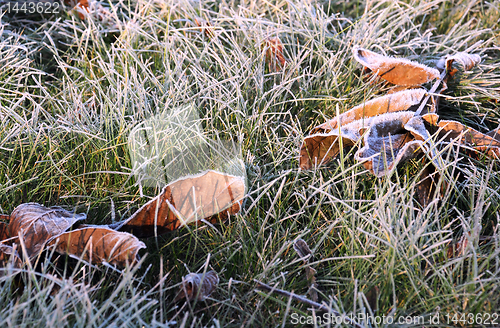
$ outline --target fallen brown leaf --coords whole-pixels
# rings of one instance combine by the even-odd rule
[[[456,72],[456,70],[453,70],[452,65],[455,61],[459,62],[463,67],[466,71],[470,70],[479,63],[481,62],[481,58],[479,55],[466,53],[467,52],[459,52],[453,55],[448,55],[443,57],[438,61],[437,66],[441,70],[445,69],[449,72]]]
[[[415,157],[419,152],[423,150],[427,151],[426,141],[431,137],[427,131],[421,116],[416,116],[414,112],[398,112],[381,115],[371,119],[369,130],[365,133],[363,142],[364,146],[355,153],[354,158],[359,161],[363,162],[363,165],[374,174],[379,177],[385,175],[395,167],[399,163]]]
[[[407,111],[416,110],[419,106],[425,94],[425,90],[421,89],[413,89],[399,92],[374,99],[355,107],[333,119],[326,122],[312,129],[310,135],[305,138],[300,150],[299,161],[301,169],[311,169],[317,165],[326,164],[338,154],[340,150],[339,135],[342,139],[342,147],[352,146],[361,138],[360,131],[363,132],[372,124],[376,121],[372,118],[386,114]],[[433,112],[436,110],[432,104],[428,112]]]
[[[90,263],[98,264],[107,263],[122,268],[128,264],[133,265],[138,261],[137,254],[139,250],[146,247],[145,244],[129,233],[119,232],[109,228],[100,226],[87,226],[68,232],[66,232],[54,237],[48,242],[48,246],[56,245],[56,251],[62,254],[67,254],[74,257],[82,259]]]
[[[420,104],[426,92],[424,89],[411,89],[397,92],[370,100],[354,107],[338,116],[312,129],[310,134],[323,133],[327,133],[334,129],[339,125],[344,125],[354,121],[376,116],[382,114],[403,111],[409,111],[416,110]],[[430,106],[429,111],[434,112],[434,108]]]
[[[312,255],[312,251],[310,249],[308,245],[303,239],[300,238],[296,240],[293,245],[294,250],[296,251],[301,258],[305,258],[310,255]]]
[[[168,184],[159,195],[144,205],[128,219],[111,226],[117,230],[130,232],[139,237],[150,237],[168,232],[190,223],[207,218],[212,222],[236,214],[240,209],[245,194],[246,186],[243,178],[210,170],[198,175],[185,177]]]
[[[354,58],[365,67],[367,67],[380,77],[391,83],[402,86],[413,86],[420,85],[440,77],[440,74],[438,70],[403,58],[395,58],[381,55],[366,49],[355,47],[353,51]]]
[[[86,218],[86,214],[78,214],[70,212],[59,207],[52,207],[48,208],[42,205],[35,203],[28,203],[20,205],[14,209],[10,216],[10,222],[8,227],[9,237],[15,237],[22,236],[26,247],[26,252],[29,257],[36,256],[49,239],[64,232],[76,222]]]
[[[263,46],[266,52],[266,62],[268,65],[270,70],[276,72],[282,70],[285,66],[286,60],[283,54],[283,44],[277,36],[272,38],[268,38],[264,41]]]
[[[219,277],[215,271],[211,270],[211,271],[204,273],[191,273],[182,278],[180,290],[175,299],[174,302],[176,302],[184,298],[190,301],[195,299],[202,301],[212,293],[216,288],[219,282]]]

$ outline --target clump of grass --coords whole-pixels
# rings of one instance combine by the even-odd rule
[[[363,82],[360,68],[351,57],[353,44],[430,64],[444,54],[463,51],[483,39],[482,44],[472,51],[483,56],[483,62],[451,84],[439,115],[458,120],[484,131],[498,126],[500,71],[498,48],[499,1],[483,4],[464,1],[358,2],[306,1],[272,2],[151,1],[137,0],[126,3],[111,1],[106,4],[118,25],[113,29],[92,20],[81,21],[68,14],[30,27],[29,36],[11,28],[17,24],[2,16],[0,48],[0,207],[5,214],[23,202],[35,201],[47,205],[61,205],[87,214],[91,223],[109,223],[128,217],[158,191],[141,191],[133,177],[127,138],[134,126],[170,108],[190,103],[197,108],[206,132],[226,135],[241,143],[250,190],[242,212],[220,226],[202,225],[148,241],[148,252],[141,265],[118,274],[99,268],[77,265],[62,278],[47,261],[40,272],[26,264],[16,273],[3,268],[0,322],[9,327],[43,325],[72,326],[282,326],[291,324],[292,314],[311,314],[306,306],[280,297],[254,292],[255,279],[302,295],[308,291],[302,260],[293,251],[293,242],[300,237],[311,246],[320,299],[340,313],[430,317],[438,313],[492,313],[498,309],[499,261],[498,223],[499,197],[498,164],[493,161],[456,160],[464,156],[450,147],[442,177],[447,181],[442,200],[422,209],[414,200],[415,179],[423,165],[418,160],[407,163],[391,176],[377,179],[352,160],[348,149],[332,165],[313,172],[298,172],[297,152],[303,136],[314,126],[364,101],[388,90],[382,84]],[[206,302],[173,304],[182,275],[208,267],[220,273],[220,285]],[[278,36],[282,42],[288,63],[284,71],[272,72],[265,62],[264,39]],[[448,243],[465,235],[469,244],[461,256],[447,258]],[[193,23],[196,16],[211,21],[215,36],[209,37]],[[378,290],[374,302],[368,299],[371,290]],[[24,290],[17,289],[19,279],[23,282]],[[47,55],[39,61],[40,50]]]

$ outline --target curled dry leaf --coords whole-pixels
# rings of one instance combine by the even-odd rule
[[[286,60],[283,54],[283,44],[277,36],[272,38],[267,38],[264,42],[263,47],[266,52],[266,61],[271,71],[279,71],[285,67]]]
[[[467,52],[459,52],[454,55],[448,55],[443,57],[437,62],[436,66],[441,70],[445,69],[449,72],[453,72],[452,75],[457,71],[452,68],[452,63],[456,61],[461,64],[466,71],[471,70],[475,66],[481,62],[481,58],[479,55],[466,53]]]
[[[366,49],[355,47],[353,51],[354,58],[360,63],[374,72],[379,76],[391,83],[402,86],[413,86],[420,85],[440,77],[439,71],[433,68],[405,59],[392,57],[381,55]]]
[[[42,205],[35,203],[27,203],[20,205],[14,209],[10,216],[10,223],[8,227],[9,236],[14,237],[21,235],[26,246],[27,255],[30,257],[37,255],[47,241],[51,238],[64,232],[76,222],[86,218],[86,214],[78,214],[70,212],[59,207],[52,207],[48,208]]]
[[[370,152],[370,144],[366,144],[366,142],[379,142],[378,147],[375,143],[372,147],[380,149],[383,145],[389,153],[393,152],[387,147],[392,143],[397,148],[413,140],[405,138],[406,133],[412,133],[408,131],[402,134],[397,132],[404,128],[398,117],[404,117],[408,119],[415,114],[411,111],[417,109],[425,95],[425,90],[421,89],[403,91],[377,98],[357,106],[333,119],[313,129],[310,136],[306,137],[301,147],[299,160],[301,169],[310,169],[317,165],[326,164],[340,152],[340,147],[353,146],[372,125],[378,124],[372,133],[367,135],[363,152],[358,154],[359,159],[365,158]],[[432,103],[427,112],[434,112],[435,108]],[[400,130],[389,131],[389,125]],[[376,167],[384,166],[383,162],[377,163]],[[388,138],[379,140],[377,135]],[[391,119],[396,120],[394,124],[389,123]],[[403,116],[395,114],[405,112]]]
[[[176,229],[183,225],[207,218],[212,222],[216,222],[218,218],[226,218],[239,212],[245,194],[246,186],[243,178],[210,170],[195,176],[188,176],[177,180],[165,186],[161,194],[144,205],[128,219],[113,226],[117,230],[130,232],[139,237],[150,237],[168,232]]]
[[[182,281],[181,285],[180,290],[174,301],[176,302],[181,299],[185,298],[188,300],[203,300],[211,294],[216,288],[219,282],[219,277],[215,271],[212,270],[204,274],[202,273],[191,273],[185,276]]]
[[[137,254],[139,250],[146,247],[144,243],[140,241],[134,236],[130,234],[122,232],[118,232],[110,228],[98,226],[87,226],[69,232],[63,233],[53,238],[49,241],[48,245],[56,245],[56,251],[62,254],[67,254],[94,264],[107,263],[123,268],[128,264],[132,265],[136,263],[138,259]]]
[[[307,257],[308,255],[312,255],[312,251],[310,249],[308,245],[303,239],[299,238],[294,243],[293,247],[300,257],[303,258]]]
[[[365,168],[369,170],[377,176],[381,176],[385,175],[399,163],[415,157],[422,150],[429,151],[425,141],[431,138],[425,127],[424,122],[420,116],[416,116],[414,112],[398,112],[386,114],[373,118],[369,130],[364,136],[364,146],[354,154],[355,160],[362,161]]]

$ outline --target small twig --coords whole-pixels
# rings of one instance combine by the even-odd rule
[[[265,291],[287,297],[316,308],[316,310],[323,311],[330,313],[336,316],[341,317],[345,320],[345,322],[357,328],[363,328],[365,327],[357,323],[345,315],[341,314],[335,310],[331,308],[325,304],[321,304],[313,301],[303,296],[295,294],[292,292],[290,292],[273,287],[254,279],[257,284],[257,289]]]
[[[448,73],[446,67],[441,74],[439,79],[437,80],[429,91],[426,96],[421,103],[415,114],[416,116],[420,114],[427,103],[432,94],[436,92],[437,89],[442,82],[444,83],[443,89],[440,91],[446,90],[446,83],[444,80],[446,77]]]

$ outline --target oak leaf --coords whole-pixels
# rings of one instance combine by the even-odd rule
[[[440,74],[438,70],[419,63],[402,58],[397,58],[381,55],[366,49],[355,47],[354,46],[353,51],[354,58],[365,67],[366,67],[382,78],[393,84],[403,86],[415,86],[420,85],[440,77]]]

